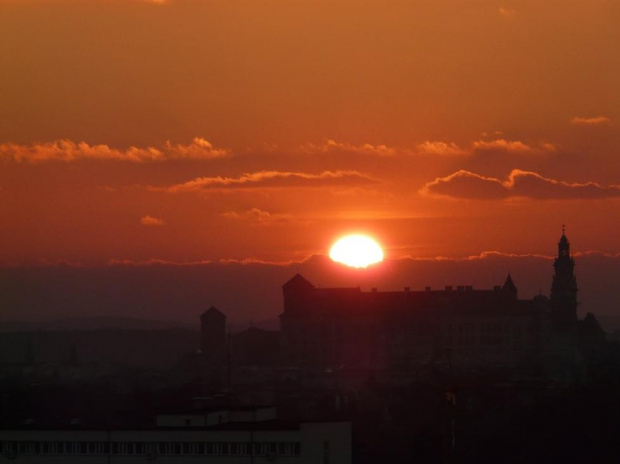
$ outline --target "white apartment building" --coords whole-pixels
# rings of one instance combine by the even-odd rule
[[[228,463],[243,464],[248,463],[307,464],[351,464],[351,424],[347,422],[319,422],[287,424],[276,421],[273,407],[239,411],[222,410],[206,413],[170,414],[157,417],[157,426],[149,429],[121,430],[86,429],[79,426],[60,428],[38,428],[35,423],[20,428],[0,430],[0,455],[17,463],[40,463],[51,464],[82,463],[105,464],[138,463],[148,461],[163,463]]]

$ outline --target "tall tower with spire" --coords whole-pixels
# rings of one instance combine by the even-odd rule
[[[573,258],[570,253],[570,244],[565,234],[565,227],[563,224],[562,231],[562,235],[558,243],[558,253],[554,261],[554,268],[555,272],[553,277],[550,300],[551,308],[551,312],[554,322],[561,327],[567,327],[577,321],[577,284],[574,269],[575,263]]]

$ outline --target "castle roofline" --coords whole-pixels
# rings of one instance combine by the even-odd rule
[[[213,315],[217,315],[226,318],[226,315],[215,307],[216,306],[212,306],[202,313],[201,318],[202,318]]]
[[[508,274],[505,281],[503,285],[503,288],[506,289],[516,290],[516,285],[515,285],[510,273],[508,273]]]
[[[296,273],[291,279],[286,282],[283,286],[284,289],[314,289],[315,287],[314,285],[300,274]]]

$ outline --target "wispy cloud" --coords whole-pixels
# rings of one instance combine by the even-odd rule
[[[214,260],[177,261],[153,258],[143,260],[123,259],[111,259],[104,263],[108,266],[129,267],[162,266],[181,267],[195,267],[202,266],[216,268],[220,266],[229,266],[238,265],[242,266],[251,265],[258,265],[284,267],[294,264],[301,264],[309,259],[295,260],[267,260],[249,257],[241,259],[229,258]],[[61,261],[56,264],[50,264],[50,266],[57,265],[57,266],[64,265]]]
[[[522,197],[534,199],[579,199],[590,200],[620,197],[620,185],[604,186],[593,182],[581,183],[572,183],[545,177],[537,173],[514,169],[505,180],[485,176],[462,170],[445,177],[438,178],[426,184],[422,190],[423,193],[427,193],[465,199],[503,199],[513,197]]]
[[[610,124],[611,120],[607,117],[603,116],[599,116],[595,117],[573,117],[569,122],[570,124],[577,125],[584,125],[588,126],[601,125]]]
[[[426,155],[447,156],[461,156],[469,154],[467,150],[463,149],[454,143],[449,143],[441,141],[425,141],[425,142],[418,144],[416,148],[418,153]]]
[[[299,172],[265,171],[246,173],[237,178],[227,177],[201,177],[187,182],[166,187],[147,187],[152,191],[164,191],[172,193],[193,192],[198,192],[214,190],[289,188],[296,187],[313,187],[352,186],[376,183],[378,181],[357,171],[325,171],[319,174],[314,174]]]
[[[473,142],[472,149],[475,152],[498,151],[519,154],[539,154],[552,152],[556,149],[553,144],[542,142],[537,145],[529,145],[521,141],[512,141],[504,139],[495,139],[497,140],[487,141],[481,140]]]
[[[330,139],[321,144],[308,143],[299,148],[302,153],[313,154],[321,154],[335,152],[350,153],[354,154],[379,157],[386,157],[416,155],[449,157],[454,156],[471,156],[479,153],[495,151],[516,154],[542,154],[555,151],[555,147],[552,143],[542,142],[532,145],[521,141],[500,138],[493,140],[477,140],[466,146],[461,146],[456,143],[439,140],[428,140],[417,144],[414,148],[392,147],[385,145],[360,144],[356,145],[346,142],[340,142]],[[502,132],[495,131],[494,136],[501,136]],[[489,136],[485,131],[484,136]]]
[[[167,260],[156,258],[152,258],[144,260],[120,259],[110,259],[105,263],[109,266],[154,266],[158,265],[165,266],[200,266],[212,264],[215,262],[210,260],[184,261],[183,262]]]
[[[521,141],[501,139],[493,140],[481,140],[475,141],[468,147],[462,147],[453,142],[435,141],[426,141],[416,146],[416,153],[424,155],[437,156],[464,156],[490,152],[501,152],[515,154],[543,154],[555,151],[555,146],[549,143],[541,142],[535,145],[530,145]]]
[[[209,159],[226,157],[232,153],[228,150],[216,148],[204,138],[195,137],[190,144],[174,144],[167,142],[161,148],[149,147],[144,148],[134,147],[123,149],[113,148],[106,144],[92,145],[85,142],[77,143],[66,139],[31,145],[22,145],[10,143],[0,144],[0,158],[9,161],[34,163],[54,161],[71,162],[82,160],[114,160],[140,163],[158,161],[186,159]]]
[[[232,211],[222,213],[221,216],[227,219],[236,220],[244,220],[264,225],[279,222],[286,222],[290,221],[292,217],[290,214],[276,213],[265,211],[258,208],[253,208],[249,210],[240,212]]]
[[[492,258],[534,258],[539,259],[552,260],[555,256],[549,255],[530,253],[522,254],[504,252],[493,250],[488,250],[480,253],[476,255],[470,255],[463,259],[470,261]]]
[[[517,12],[517,10],[500,7],[498,11],[499,11],[499,13],[502,17],[510,19],[515,17]]]
[[[328,140],[321,144],[314,144],[310,143],[301,147],[302,152],[313,154],[318,153],[325,153],[335,151],[347,152],[372,156],[393,156],[402,151],[393,147],[389,147],[383,144],[375,145],[367,143],[356,145],[346,142],[338,142],[329,138]]]
[[[488,250],[480,252],[479,254],[461,256],[406,256],[394,259],[395,260],[403,260],[429,262],[453,262],[476,261],[498,258],[508,258],[517,259],[530,258],[537,259],[552,260],[555,256],[532,253],[513,253],[494,250]]]
[[[162,226],[163,224],[163,220],[159,218],[153,217],[149,215],[145,215],[140,219],[140,223],[145,226]]]
[[[195,137],[190,144],[173,144],[168,140],[163,148],[167,158],[174,159],[199,159],[220,158],[228,156],[232,153],[226,149],[216,149],[210,142],[203,138],[199,137]]]

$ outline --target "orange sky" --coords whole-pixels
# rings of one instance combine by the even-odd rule
[[[63,261],[97,266],[115,260],[189,262],[227,260],[294,261],[325,252],[338,236],[350,231],[370,232],[386,247],[387,257],[463,257],[491,250],[521,254],[551,253],[564,223],[576,251],[619,252],[620,219],[620,3],[608,1],[438,1],[332,0],[328,1],[84,0],[0,0],[0,251],[1,265],[27,265]]]

